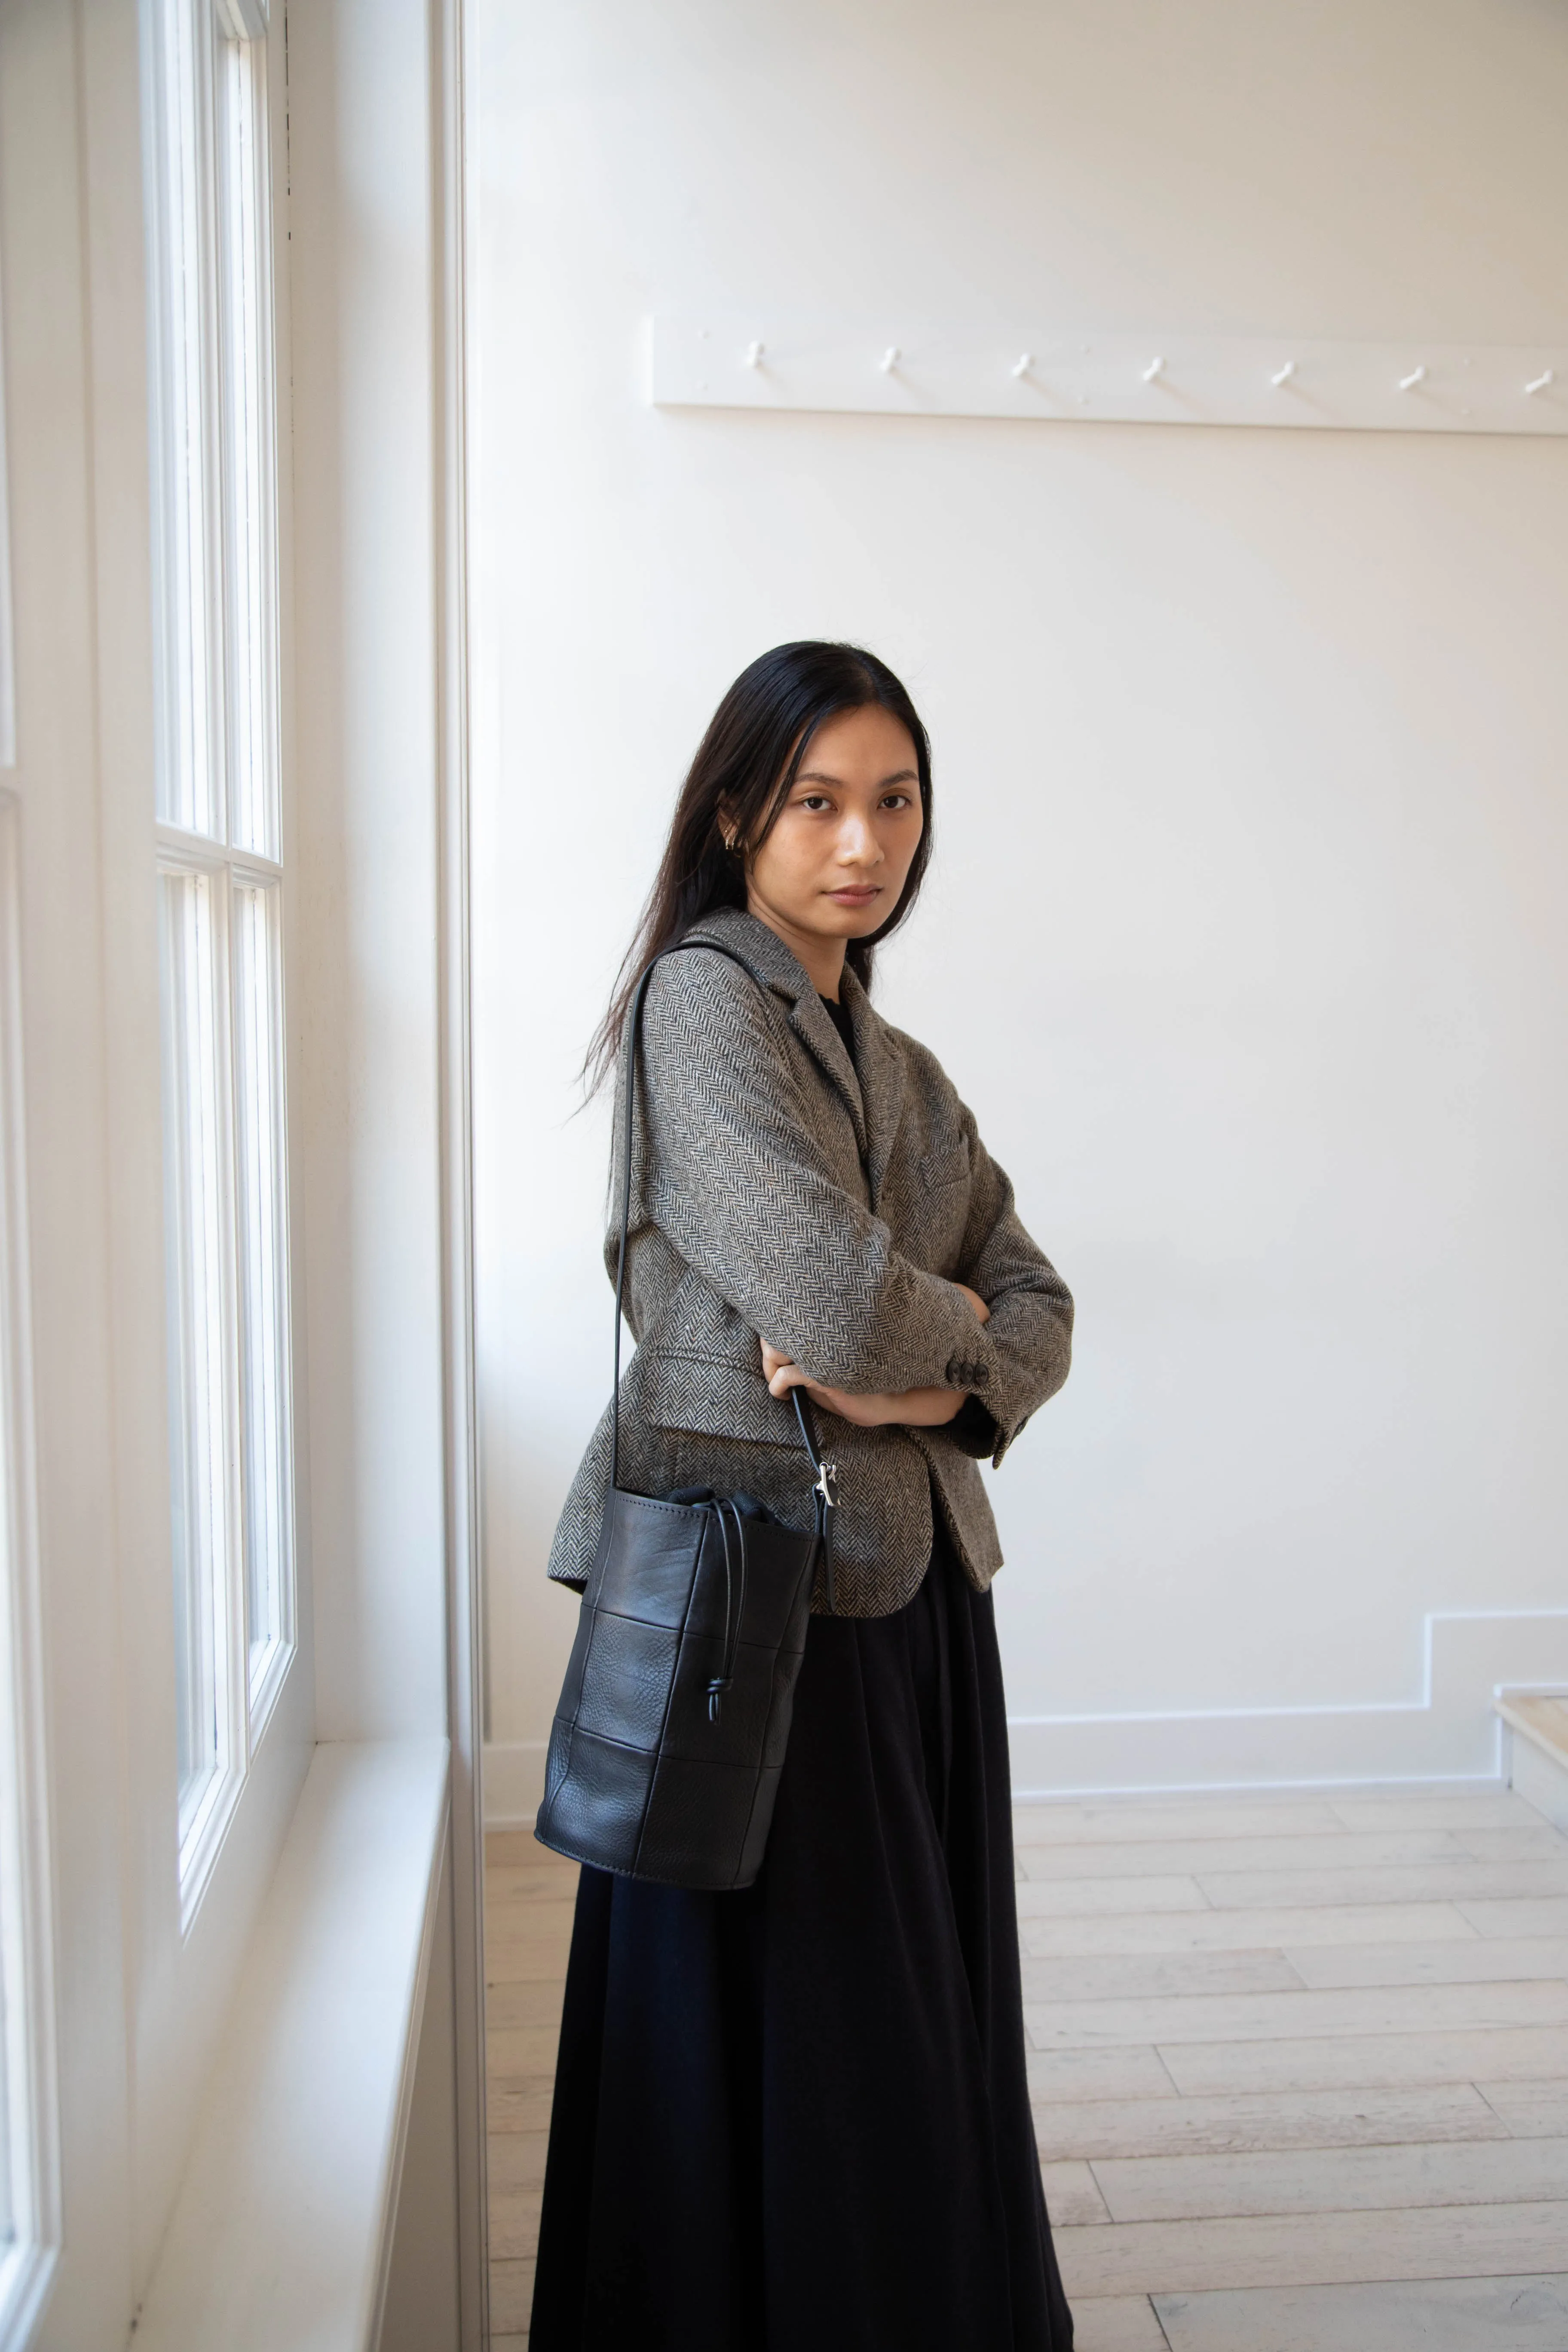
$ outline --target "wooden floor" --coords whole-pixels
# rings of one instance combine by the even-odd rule
[[[1019,1807],[1016,1821],[1028,2058],[1046,2191],[1084,2352],[1568,2352],[1568,1841],[1513,1795],[1486,1791],[1222,1797]],[[487,1841],[492,2297],[495,2352],[520,2352],[525,2340],[551,2080],[574,1874],[521,1833]]]

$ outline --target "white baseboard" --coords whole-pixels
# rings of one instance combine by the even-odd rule
[[[532,1829],[542,1793],[547,1743],[542,1740],[485,1743],[483,1760],[483,1817],[486,1829],[499,1831]]]
[[[1501,1727],[1491,1703],[1500,1685],[1537,1685],[1568,1679],[1568,1610],[1537,1612],[1441,1612],[1425,1617],[1417,1691],[1408,1698],[1339,1706],[1013,1718],[1009,1727],[1015,1792],[1020,1799],[1187,1790],[1501,1780]]]
[[[1406,1698],[1338,1706],[1012,1717],[1009,1728],[1015,1795],[1021,1800],[1140,1793],[1472,1780],[1496,1782],[1503,1779],[1502,1727],[1491,1706],[1498,1687],[1568,1684],[1568,1610],[1537,1612],[1442,1612],[1425,1617],[1415,1693]],[[542,1790],[544,1741],[489,1743],[485,1750],[485,1822],[489,1829],[531,1828]]]

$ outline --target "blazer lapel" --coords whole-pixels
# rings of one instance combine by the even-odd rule
[[[866,1134],[865,1148],[870,1205],[877,1208],[901,1118],[906,1076],[904,1059],[890,1031],[874,1009],[854,973],[847,965],[841,985],[841,996],[850,1011],[860,1095],[863,1102]]]
[[[842,1038],[816,990],[807,980],[793,1008],[792,1024],[841,1095],[854,1126],[858,1150],[864,1161],[868,1154],[868,1136],[861,1088]]]
[[[840,1095],[854,1128],[858,1149],[864,1161],[868,1157],[869,1141],[868,1121],[857,1073],[832,1019],[795,955],[771,928],[740,908],[720,908],[710,913],[685,936],[693,941],[710,936],[743,959],[757,979],[790,1003],[792,1025]],[[857,1054],[860,1045],[860,1023],[855,1019]],[[856,985],[847,970],[845,990]]]

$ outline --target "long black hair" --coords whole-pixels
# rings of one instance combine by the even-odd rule
[[[848,644],[800,640],[774,647],[751,663],[725,693],[703,737],[680,791],[664,854],[636,935],[619,971],[611,1003],[590,1045],[584,1071],[593,1089],[615,1065],[632,997],[647,966],[704,916],[719,907],[746,907],[745,858],[765,842],[793,787],[808,746],[824,721],[846,710],[878,705],[904,725],[915,747],[923,824],[921,837],[900,899],[876,932],[847,943],[847,961],[863,985],[870,985],[875,944],[898,927],[914,904],[929,862],[933,839],[930,740],[903,684],[874,654]]]

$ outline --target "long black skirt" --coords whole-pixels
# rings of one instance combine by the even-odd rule
[[[1050,2241],[1026,2089],[1003,1687],[991,1599],[974,1593],[941,1538],[921,1591],[884,1620],[812,1618],[766,1859],[755,1886],[742,1893],[697,1894],[582,1871],[565,1995],[531,2321],[531,2352],[1069,2352],[1073,2331]]]

